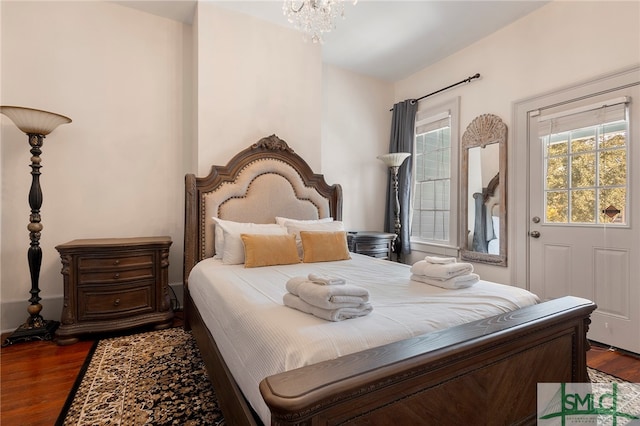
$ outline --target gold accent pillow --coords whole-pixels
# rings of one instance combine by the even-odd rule
[[[308,263],[329,261],[346,260],[351,259],[348,248],[346,235],[345,231],[332,232],[310,231],[299,231],[303,249],[303,262]]]
[[[300,263],[296,245],[295,235],[290,234],[280,235],[248,234],[241,234],[240,236],[244,244],[244,250],[245,260],[244,264],[245,268],[258,267],[276,265],[282,265]]]

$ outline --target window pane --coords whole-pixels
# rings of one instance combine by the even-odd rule
[[[435,224],[434,235],[433,239],[442,241],[446,239],[445,236],[446,231],[445,230],[445,223],[444,212],[436,212],[435,217]]]
[[[424,135],[420,134],[422,135],[417,135],[415,140],[416,146],[416,151],[417,153],[421,153],[424,152],[425,148]]]
[[[567,156],[550,158],[547,161],[546,186],[547,189],[563,189],[567,188],[568,182],[568,177]]]
[[[423,211],[419,213],[421,218],[420,226],[421,230],[420,235],[421,238],[432,240],[434,237],[433,228],[434,230],[435,217],[435,213],[432,211]]]
[[[627,176],[626,175],[627,170],[626,153],[626,149],[614,149],[600,152],[600,166],[599,175],[600,185],[606,186],[621,185],[626,185]]]
[[[624,147],[626,144],[626,121],[621,121],[619,122],[607,124],[603,126],[603,136],[601,139],[601,144],[600,148],[607,148]]]
[[[595,223],[595,190],[576,190],[571,192],[571,223]]]
[[[450,176],[450,167],[451,162],[450,157],[450,149],[446,149],[441,151],[440,169],[439,178],[444,179],[448,179]]]
[[[578,188],[591,187],[595,186],[595,153],[588,153],[590,154],[574,155],[571,159],[571,184],[572,188]]]
[[[595,149],[596,135],[596,127],[582,129],[576,130],[571,132],[571,152],[574,153],[589,151],[593,151]]]
[[[568,191],[549,191],[546,195],[546,216],[545,221],[551,223],[568,223]]]
[[[610,189],[602,189],[599,193],[599,219],[601,223],[618,223],[622,224],[626,223],[625,217],[626,195],[626,188],[612,188]],[[603,212],[605,210],[609,208],[610,207],[620,210],[620,213],[614,216],[609,216]]]
[[[435,207],[434,181],[427,181],[429,182],[424,182],[420,184],[420,194],[421,198],[420,209],[423,210],[433,210]]]
[[[444,197],[448,197],[448,190],[446,194],[444,193],[445,187],[442,181],[436,181],[434,187],[434,196],[435,200],[434,205],[435,209],[442,210],[446,209],[447,203]]]
[[[551,142],[546,145],[546,151],[545,155],[549,157],[562,155],[566,155],[568,152],[568,143],[569,135],[568,131],[563,133],[557,134],[551,136]]]

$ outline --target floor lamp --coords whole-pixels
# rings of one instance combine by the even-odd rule
[[[403,152],[396,153],[390,153],[378,156],[377,158],[385,163],[385,164],[390,170],[392,178],[394,194],[395,198],[394,211],[395,220],[394,225],[394,232],[396,235],[393,251],[397,254],[397,260],[400,261],[401,245],[401,238],[400,234],[401,230],[400,211],[400,206],[398,190],[398,171],[400,167],[411,154]]]
[[[41,308],[39,293],[39,278],[42,260],[42,252],[39,242],[42,228],[40,210],[43,198],[39,180],[41,164],[40,156],[44,138],[60,125],[71,122],[70,118],[54,113],[28,108],[12,106],[0,106],[0,113],[6,115],[23,132],[27,134],[31,155],[31,170],[32,180],[28,198],[29,204],[31,209],[30,222],[27,227],[30,237],[30,245],[27,255],[31,281],[30,300],[31,304],[27,309],[30,316],[27,321],[23,324],[7,338],[3,344],[5,346],[15,343],[36,340],[52,340],[54,331],[60,323],[52,320],[44,320],[40,314]]]

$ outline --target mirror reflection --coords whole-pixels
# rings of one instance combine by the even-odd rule
[[[506,204],[504,198],[506,182],[506,127],[500,118],[494,115],[486,114],[478,117],[467,127],[462,139],[462,189],[461,256],[465,260],[506,266]]]
[[[468,176],[468,227],[467,242],[466,247],[475,252],[486,253],[500,255],[499,246],[500,242],[499,235],[500,214],[499,167],[499,144],[491,144],[484,148],[476,147],[469,149]]]

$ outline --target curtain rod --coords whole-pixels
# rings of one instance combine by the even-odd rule
[[[480,73],[476,73],[476,74],[458,82],[438,90],[413,100],[413,102],[417,102],[421,100],[441,92],[456,86],[464,83],[471,82],[472,80],[480,77]],[[393,108],[389,110],[393,112]]]

